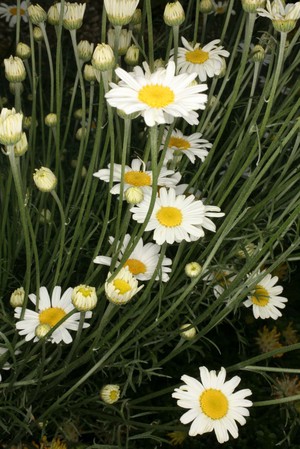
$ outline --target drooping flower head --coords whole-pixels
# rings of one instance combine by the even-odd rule
[[[224,215],[217,206],[205,206],[201,200],[195,200],[194,195],[184,196],[186,195],[177,195],[174,189],[161,188],[157,198],[150,218],[144,231],[154,231],[153,237],[157,244],[161,245],[165,242],[172,244],[184,240],[190,242],[204,236],[204,228],[208,229],[215,232],[217,226],[207,217],[220,217]],[[144,223],[150,204],[150,197],[146,196],[143,202],[130,209],[133,214],[133,219],[140,223]]]
[[[129,73],[118,67],[115,71],[117,75],[121,80],[118,85],[111,82],[111,89],[105,96],[109,104],[122,110],[127,114],[138,112],[143,116],[146,124],[151,127],[157,124],[172,123],[175,117],[182,117],[190,124],[198,124],[198,109],[205,109],[205,104],[207,101],[207,95],[200,92],[207,90],[207,84],[202,84],[190,85],[197,75],[196,73],[175,75],[175,63],[171,60],[166,69],[160,68],[151,74],[149,67],[146,63],[143,64],[144,70],[139,66],[134,67],[133,72]]]
[[[123,266],[127,266],[132,275],[137,279],[143,281],[151,279],[155,270],[156,270],[160,256],[160,246],[156,244],[150,243],[144,244],[144,243],[141,237],[137,244]],[[156,276],[156,280],[162,279],[163,283],[169,281],[169,274],[171,270],[170,266],[172,263],[171,259],[164,257],[161,263],[161,274]],[[127,249],[130,239],[130,235],[126,234],[118,255],[118,259],[121,260],[126,249]],[[94,263],[110,266],[112,258],[105,256],[98,256],[94,259]],[[114,238],[110,236],[109,240],[111,244],[114,242]]]
[[[108,19],[112,25],[117,26],[122,26],[127,24],[130,22],[140,0],[104,0],[104,4]]]
[[[223,66],[223,58],[229,56],[229,52],[221,46],[219,46],[220,40],[218,39],[212,41],[201,48],[199,43],[193,46],[183,37],[181,39],[184,47],[178,47],[178,53],[177,66],[180,73],[197,73],[200,81],[205,82],[207,78],[211,78],[220,74]]]
[[[5,20],[11,28],[15,26],[17,21],[17,15],[18,11],[17,6],[16,4],[8,5],[5,3],[0,3],[0,18],[5,18]],[[21,19],[25,22],[28,22],[28,17],[26,13],[27,8],[26,1],[27,0],[25,0],[21,2],[20,7],[20,15]]]
[[[183,155],[187,156],[189,160],[194,164],[197,157],[203,162],[208,154],[208,149],[212,147],[212,144],[205,139],[201,139],[202,135],[201,133],[194,133],[189,136],[184,135],[180,130],[176,129],[172,131],[167,147],[165,155],[164,163],[166,163],[174,158],[174,156],[179,156]],[[164,133],[162,141],[161,150],[163,150],[167,138],[168,132],[167,128]]]
[[[64,318],[67,314],[75,309],[71,301],[73,288],[68,288],[61,297],[61,286],[55,286],[52,295],[51,300],[46,287],[39,288],[39,297],[38,310],[36,311],[27,308],[22,319],[16,323],[16,327],[20,335],[25,336],[26,341],[34,340],[35,343],[40,338],[46,336],[48,332]],[[57,344],[62,341],[67,344],[72,343],[72,338],[69,330],[77,331],[79,325],[80,313],[78,312],[73,314],[60,324],[53,332],[50,337],[50,341]],[[19,320],[22,312],[21,307],[15,308],[15,318]],[[30,294],[29,298],[35,306],[37,302],[37,298],[35,294]],[[93,314],[90,312],[86,312],[85,317],[90,318]],[[83,324],[84,329],[89,326],[88,322]]]
[[[215,432],[218,442],[223,443],[229,440],[229,433],[234,438],[238,438],[238,428],[236,422],[243,426],[246,423],[245,416],[249,416],[248,407],[252,406],[252,402],[245,398],[253,393],[248,389],[240,390],[234,393],[235,389],[241,380],[238,376],[234,376],[231,380],[225,381],[226,377],[226,370],[222,367],[218,374],[214,371],[209,371],[204,365],[200,369],[200,374],[201,382],[194,378],[184,374],[181,378],[185,383],[172,394],[173,398],[178,399],[177,404],[181,407],[189,410],[181,416],[180,421],[184,424],[192,423],[188,433],[191,436],[201,435],[208,432]]]
[[[86,3],[77,3],[65,2],[64,4],[63,21],[63,25],[66,29],[70,30],[74,30],[78,29],[82,26],[84,13],[86,8]],[[61,3],[57,3],[56,6],[58,10],[59,15],[60,13],[61,7]]]
[[[271,274],[267,274],[264,278],[260,280],[254,288],[246,301],[243,302],[246,307],[252,307],[254,317],[257,319],[260,318],[264,319],[271,318],[275,320],[283,314],[278,310],[285,308],[285,303],[288,301],[286,297],[278,296],[283,292],[283,287],[278,285],[279,286],[274,285],[279,281],[277,276],[272,277]],[[259,275],[262,273],[258,273],[258,277]]]

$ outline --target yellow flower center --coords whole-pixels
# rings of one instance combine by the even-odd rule
[[[90,287],[82,286],[79,288],[78,288],[77,292],[84,296],[84,297],[88,297],[91,296],[92,290]]]
[[[144,186],[150,186],[151,184],[151,179],[150,175],[144,172],[140,171],[130,171],[124,174],[124,181],[128,184],[139,187]]]
[[[197,48],[199,49],[194,49],[196,50],[186,52],[185,58],[187,59],[185,60],[194,64],[202,64],[209,59],[209,53],[202,50],[203,49]]]
[[[123,295],[131,290],[131,287],[129,283],[121,279],[117,279],[113,281],[113,284],[116,289],[120,291],[118,292]]]
[[[186,139],[178,137],[171,137],[168,146],[169,148],[174,147],[175,147],[179,150],[187,150],[189,149],[191,145],[190,144]]]
[[[166,86],[156,84],[151,86],[151,84],[146,86],[142,87],[138,94],[138,99],[142,102],[153,108],[161,108],[165,107],[174,102],[175,96],[174,92],[170,88]]]
[[[178,226],[182,223],[182,219],[183,219],[182,213],[178,208],[174,207],[161,207],[158,212],[157,211],[156,217],[160,224],[167,227],[174,227]]]
[[[227,414],[228,410],[228,400],[226,396],[219,390],[215,389],[207,389],[200,395],[199,400],[201,408],[204,414],[210,418],[215,420],[223,418]]]
[[[47,324],[52,327],[54,327],[66,314],[66,313],[63,309],[56,307],[51,307],[40,312],[39,316],[39,320],[41,324]]]
[[[16,16],[17,14],[17,7],[12,7],[9,9],[9,13],[13,16]],[[25,10],[22,8],[20,8],[20,16],[23,16],[25,14]]]
[[[111,392],[110,390],[109,396],[112,401],[114,401],[118,400],[119,396],[119,392],[116,390],[112,390]]]
[[[125,267],[128,266],[130,272],[134,275],[136,275],[141,274],[146,272],[146,267],[144,263],[137,259],[128,259],[124,265]]]
[[[252,303],[259,306],[264,307],[269,303],[270,298],[267,290],[263,287],[259,285],[258,284],[255,288],[255,290],[253,295],[251,298]]]

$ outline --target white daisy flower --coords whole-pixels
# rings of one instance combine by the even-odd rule
[[[5,3],[0,3],[0,18],[5,18],[6,22],[8,22],[9,27],[13,27],[16,25],[17,19],[17,5],[13,4],[14,5],[8,5]],[[25,22],[28,22],[28,18],[26,14],[27,7],[26,2],[25,0],[21,2],[20,7],[20,15],[21,19]]]
[[[159,261],[160,253],[160,246],[156,244],[150,243],[144,244],[142,238],[140,238],[137,244],[124,265],[124,267],[128,267],[131,274],[141,281],[145,281],[151,279]],[[154,279],[157,280],[162,279],[163,282],[167,282],[169,279],[168,273],[172,272],[170,266],[172,263],[171,259],[164,256],[161,265],[161,273]],[[130,235],[126,234],[124,238],[122,246],[118,255],[118,259],[121,260],[126,249],[127,249],[130,239]],[[112,258],[105,256],[98,256],[94,259],[94,263],[110,266]],[[109,237],[110,245],[114,242],[114,237]],[[117,266],[120,265],[118,261]]]
[[[210,78],[220,74],[223,66],[222,58],[229,56],[229,51],[224,50],[222,46],[218,46],[221,40],[217,39],[212,41],[201,48],[199,42],[193,47],[183,36],[181,39],[184,47],[178,47],[178,53],[177,66],[180,73],[196,73],[201,81],[206,81],[207,77]]]
[[[145,63],[143,65],[145,72],[138,66],[134,67],[133,72],[129,73],[119,67],[115,71],[117,75],[121,80],[118,85],[111,82],[111,89],[105,96],[109,104],[120,109],[129,115],[138,112],[143,116],[146,124],[151,127],[157,124],[172,123],[175,117],[182,117],[190,124],[194,125],[199,123],[197,109],[204,109],[207,101],[207,95],[200,93],[208,89],[206,84],[198,84],[191,86],[191,82],[197,77],[197,73],[175,75],[175,63],[171,60],[166,69],[162,68],[158,68],[154,73],[150,72],[149,66]]]
[[[229,440],[229,433],[234,438],[238,438],[238,428],[236,421],[241,425],[246,424],[245,416],[249,416],[248,407],[252,406],[252,402],[244,398],[252,394],[251,389],[245,389],[233,392],[240,382],[240,377],[234,376],[230,381],[225,381],[226,375],[226,370],[222,367],[218,375],[215,370],[209,371],[203,365],[200,369],[200,374],[201,382],[194,378],[187,375],[180,377],[186,384],[176,389],[172,395],[177,401],[178,406],[189,410],[181,416],[180,421],[184,424],[192,423],[188,434],[191,436],[201,435],[205,433],[214,431],[217,439],[219,443],[223,443]]]
[[[145,164],[139,159],[133,159],[130,166],[125,165],[124,176],[124,191],[133,186],[136,187],[140,187],[144,194],[151,194],[152,188],[152,170],[145,170]],[[165,167],[162,167],[158,177],[158,186],[163,186],[170,187],[175,186],[179,181],[182,175],[178,174],[175,174],[173,170],[169,170]],[[113,194],[120,194],[121,181],[122,165],[120,164],[114,164],[113,177],[113,181],[118,183],[109,191]],[[93,175],[106,182],[110,182],[110,163],[107,169],[101,169]]]
[[[143,288],[143,285],[138,287],[138,281],[131,273],[128,266],[122,268],[111,282],[105,282],[105,292],[108,300],[113,303],[119,305],[123,305],[129,302],[135,294]],[[108,273],[108,278],[111,277],[111,273]]]
[[[251,293],[246,301],[243,302],[246,307],[253,307],[253,314],[256,319],[260,318],[264,319],[271,318],[275,320],[283,314],[277,309],[281,309],[285,308],[285,303],[289,300],[286,298],[279,295],[283,292],[283,287],[276,284],[278,280],[277,276],[272,277],[271,274],[267,274],[262,280],[260,280]],[[262,273],[258,273],[259,276]]]
[[[218,15],[222,15],[226,13],[228,8],[228,3],[230,3],[226,0],[226,1],[217,1],[212,0],[214,11],[213,11],[215,16]],[[236,14],[235,10],[231,10],[231,15],[235,15]]]
[[[38,341],[37,332],[38,329],[38,335],[43,336],[40,332],[42,328],[49,331],[53,327],[59,323],[67,314],[75,309],[71,301],[71,297],[73,289],[69,287],[61,297],[61,286],[55,286],[52,295],[51,300],[46,287],[41,287],[39,291],[39,298],[38,311],[26,309],[23,319],[17,322],[16,325],[20,335],[25,335],[25,340],[28,341],[34,339],[34,342]],[[59,325],[50,336],[50,341],[57,344],[62,341],[67,344],[71,343],[72,339],[69,330],[77,331],[79,325],[80,313],[76,312]],[[23,310],[20,306],[15,309],[15,318],[19,319]],[[38,299],[35,294],[30,294],[29,298],[35,306]],[[90,312],[86,312],[85,317],[90,318],[93,314]],[[84,323],[83,327],[86,328],[90,324]]]
[[[127,24],[130,22],[140,0],[104,0],[104,4],[107,15],[109,20],[113,25],[118,26],[122,26]]]
[[[207,275],[202,279],[209,282],[213,284],[213,288],[214,296],[217,298],[227,289],[236,277],[236,275],[231,271],[233,270],[229,270],[223,269],[225,270],[215,271]]]
[[[211,148],[213,145],[204,139],[201,139],[202,135],[201,133],[195,133],[189,136],[185,136],[179,129],[175,129],[172,133],[169,140],[167,149],[166,151],[164,163],[166,163],[171,160],[173,160],[173,157],[179,155],[183,154],[187,156],[192,163],[196,163],[195,162],[197,156],[203,163],[208,153],[207,149]],[[165,129],[162,141],[161,150],[163,150],[166,140],[168,132],[168,129]]]
[[[273,21],[279,21],[298,20],[300,17],[300,2],[293,3],[289,3],[285,5],[281,0],[274,0],[271,4],[270,0],[267,0],[266,9],[262,8],[257,8],[257,11],[260,16],[268,18]]]
[[[144,231],[154,231],[153,237],[157,244],[161,245],[165,242],[172,244],[184,240],[190,242],[204,236],[204,228],[215,232],[217,226],[207,217],[220,217],[224,215],[217,206],[205,206],[201,200],[195,200],[194,195],[184,196],[186,195],[177,195],[174,189],[161,188],[157,197],[151,216]],[[133,215],[133,219],[140,223],[144,223],[150,204],[150,197],[146,196],[143,202],[131,208]]]

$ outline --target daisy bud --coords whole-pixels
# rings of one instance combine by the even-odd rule
[[[82,26],[83,18],[85,12],[86,4],[81,4],[75,3],[65,2],[64,9],[63,21],[63,25],[66,29],[70,30],[74,30],[78,29]],[[60,13],[61,4],[59,3],[56,5],[59,13]]]
[[[79,109],[77,109],[74,113],[74,118],[77,120],[82,120],[83,116],[83,112],[81,108]]]
[[[18,307],[22,307],[24,302],[25,296],[25,291],[23,287],[21,287],[17,289],[11,294],[10,301],[10,305],[14,308]]]
[[[144,198],[144,194],[141,188],[136,186],[134,186],[128,188],[125,193],[125,198],[128,204],[133,204],[131,205],[139,204]]]
[[[220,57],[221,62],[221,66],[220,73],[216,76],[219,78],[223,78],[225,76],[227,68],[226,60],[222,57]]]
[[[104,0],[105,9],[107,14],[108,19],[113,26],[120,26],[127,25],[131,20],[138,4],[140,0]]]
[[[43,41],[43,34],[40,28],[38,26],[33,28],[33,37],[36,42],[40,42]]]
[[[266,0],[242,0],[242,6],[245,12],[252,13],[256,13],[257,8],[264,8],[266,3]]]
[[[55,189],[55,188],[57,184],[57,179],[53,172],[48,168],[46,167],[42,167],[39,169],[35,169],[35,173],[33,175],[33,179],[36,186],[40,191],[45,192],[50,192]]]
[[[165,63],[163,59],[161,58],[159,58],[155,60],[154,63],[154,70],[157,70],[159,68],[165,68]]]
[[[122,29],[119,37],[118,46],[118,55],[121,56],[125,55],[128,48],[131,42],[132,34],[132,30],[128,31],[127,29]],[[112,49],[114,47],[115,37],[115,30],[112,28],[108,30],[107,35],[108,44],[109,44]]]
[[[273,26],[276,31],[281,32],[287,33],[291,31],[295,28],[297,20],[290,20],[282,19],[284,20],[277,19],[279,20],[272,20],[272,22]]]
[[[17,87],[20,94],[22,94],[24,90],[23,84],[20,82],[10,82],[9,85],[9,89],[11,93],[11,94],[15,95],[17,91]]]
[[[16,57],[10,56],[8,59],[4,59],[5,71],[5,75],[8,81],[11,82],[21,82],[26,78],[26,74],[25,67],[23,62],[20,58],[16,56]]]
[[[246,245],[245,246],[244,248],[236,252],[237,257],[244,259],[247,257],[248,257],[252,256],[255,252],[257,248],[256,244],[250,243]]]
[[[96,81],[96,79],[95,70],[93,66],[89,64],[87,64],[84,66],[83,75],[84,79],[88,82],[92,82]]]
[[[91,59],[93,51],[94,45],[93,43],[89,43],[87,40],[83,40],[78,43],[77,47],[79,59],[80,59],[85,62],[89,61]]]
[[[79,128],[78,127],[77,133],[76,131],[75,138],[79,141],[83,140],[82,139],[86,134],[86,128],[81,128],[83,127]]]
[[[19,157],[26,153],[26,152],[28,149],[28,144],[27,137],[25,132],[23,132],[21,138],[16,144],[12,145],[10,149],[13,150],[16,157]]]
[[[17,143],[21,139],[22,135],[22,119],[23,117],[21,113],[16,113],[15,109],[10,110],[5,108],[2,108],[0,116],[0,143],[4,145],[13,145]]]
[[[190,262],[192,263],[188,263],[185,267],[185,272],[188,277],[192,278],[196,277],[201,273],[202,269],[201,265],[199,263],[195,262]]]
[[[201,0],[199,5],[199,9],[202,14],[208,14],[214,11],[214,6],[212,0]]]
[[[54,113],[49,113],[45,118],[45,122],[46,126],[51,127],[55,127],[57,124],[57,115]]]
[[[51,221],[51,211],[48,209],[42,209],[40,213],[39,220],[40,223],[43,224],[49,224]]]
[[[120,386],[118,385],[112,384],[108,384],[104,386],[103,386],[101,390],[100,391],[100,397],[102,401],[108,404],[112,404],[116,402],[117,402],[120,397]]]
[[[132,26],[139,25],[142,23],[142,13],[141,9],[137,8],[134,13],[131,19],[130,24],[134,25]]]
[[[261,62],[264,60],[265,56],[265,52],[264,48],[260,45],[255,45],[252,51],[252,57],[254,62]]]
[[[165,23],[169,26],[179,26],[184,22],[185,18],[185,13],[180,2],[178,1],[174,1],[176,2],[168,3],[166,4],[163,17]]]
[[[16,51],[16,55],[23,60],[30,58],[31,54],[31,49],[27,44],[20,42],[17,44]]]
[[[95,49],[92,58],[92,66],[96,69],[100,71],[106,71],[112,69],[115,65],[115,60],[113,51],[111,47],[107,44],[98,44]]]
[[[30,5],[27,9],[28,14],[31,22],[35,25],[39,25],[38,24],[46,21],[47,19],[47,14],[45,10],[38,4],[34,5]]]
[[[23,120],[23,128],[27,130],[31,128],[32,124],[32,118],[31,116],[27,116],[25,117],[24,115]]]
[[[81,312],[84,312],[89,311],[95,308],[97,303],[97,298],[96,291],[95,287],[88,286],[83,284],[74,288],[72,294],[71,299],[72,303],[77,310]]]
[[[59,25],[59,13],[57,8],[55,3],[55,5],[50,6],[49,11],[48,9],[47,17],[48,23],[55,26]]]
[[[48,324],[39,324],[35,329],[35,336],[39,338],[40,339],[45,337],[51,329],[51,326]]]
[[[134,66],[138,64],[139,58],[139,48],[135,45],[131,45],[127,50],[126,54],[124,59],[125,59],[126,64],[127,64],[130,66]]]
[[[195,338],[197,332],[195,327],[190,324],[191,323],[187,323],[180,326],[180,331],[181,329],[180,335],[183,339],[187,340],[191,340]]]

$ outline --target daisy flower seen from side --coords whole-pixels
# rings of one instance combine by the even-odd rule
[[[155,72],[151,73],[149,67],[146,63],[143,64],[144,70],[138,66],[134,67],[133,72],[129,73],[120,68],[115,69],[116,74],[121,80],[118,85],[111,82],[111,89],[105,96],[109,104],[123,111],[127,114],[138,113],[143,116],[146,125],[151,127],[157,124],[172,123],[175,117],[182,117],[190,124],[194,125],[199,123],[197,110],[204,109],[207,101],[207,95],[201,92],[207,90],[207,84],[198,84],[191,86],[191,82],[197,77],[197,73],[175,75],[175,63],[171,60],[166,69],[162,68],[158,68]]]
[[[279,309],[285,308],[285,303],[288,301],[286,297],[278,296],[283,292],[283,287],[276,284],[278,280],[277,276],[272,277],[271,274],[267,274],[264,278],[260,280],[254,288],[246,301],[243,302],[246,307],[252,307],[253,314],[256,319],[260,318],[264,319],[271,318],[275,320],[282,315]],[[262,273],[258,273],[259,276]]]
[[[185,240],[189,242],[204,236],[204,228],[209,230],[215,232],[217,226],[207,217],[220,217],[224,215],[217,206],[205,206],[201,200],[195,200],[194,195],[184,196],[186,195],[177,195],[174,189],[161,188],[157,197],[155,203],[151,216],[144,231],[154,231],[153,237],[157,244],[161,245],[165,242],[171,244]],[[144,223],[150,204],[150,196],[146,196],[143,202],[130,209],[133,214],[133,219],[140,223]]]
[[[185,136],[180,130],[176,129],[172,132],[169,140],[165,156],[164,164],[173,159],[174,156],[181,156],[182,154],[186,155],[191,162],[194,164],[197,156],[203,163],[208,153],[208,149],[212,147],[211,143],[204,139],[201,139],[202,135],[201,133],[194,133],[189,136]],[[162,141],[161,150],[163,150],[166,140],[168,132],[168,129],[165,129]]]
[[[18,12],[17,5],[13,4],[14,5],[8,5],[5,3],[0,3],[0,18],[5,18],[6,21],[11,28],[15,26],[17,21],[17,14]],[[26,7],[26,2],[25,0],[21,2],[20,7],[20,15],[21,19],[25,22],[28,22],[28,18],[26,14],[27,6]]]
[[[153,274],[157,267],[160,256],[160,246],[156,244],[150,243],[144,244],[142,238],[140,238],[137,244],[124,265],[124,267],[128,267],[132,275],[137,279],[141,281],[151,280]],[[172,263],[171,259],[164,257],[161,263],[160,274],[156,276],[156,280],[162,279],[163,282],[167,282],[169,279],[168,273],[172,272],[170,267]],[[112,258],[105,256],[98,256],[94,259],[94,263],[110,266]],[[118,256],[119,260],[122,258],[124,253],[128,246],[130,239],[130,235],[126,234]],[[110,236],[109,241],[112,245],[114,238]]]
[[[178,55],[177,66],[180,73],[197,73],[198,76],[201,82],[220,74],[223,66],[222,58],[229,56],[229,52],[223,49],[223,47],[218,45],[221,41],[218,39],[212,41],[201,48],[199,43],[196,43],[193,47],[183,36],[181,39],[184,47],[178,47]]]
[[[144,163],[139,159],[133,159],[130,166],[125,165],[124,172],[124,191],[131,187],[137,187],[141,188],[144,194],[151,194],[152,190],[152,170],[145,170]],[[162,167],[158,177],[158,186],[164,186],[168,187],[175,186],[179,181],[181,177],[174,173],[174,171],[166,169],[166,167]],[[114,164],[113,175],[113,182],[118,183],[109,191],[113,194],[120,194],[122,170],[122,164]],[[107,169],[101,169],[93,175],[106,182],[110,182],[110,163]]]
[[[289,3],[285,5],[281,0],[274,0],[271,4],[270,0],[267,0],[266,9],[262,8],[257,8],[258,15],[269,18],[272,22],[274,27],[277,31],[284,32],[288,32],[292,30],[296,26],[296,22],[300,17],[300,2],[293,3]]]
[[[143,288],[143,285],[139,286],[137,279],[130,273],[128,265],[127,267],[122,268],[112,281],[108,282],[109,281],[105,282],[105,292],[108,300],[113,303],[117,305],[123,305],[129,302],[135,294]],[[108,273],[108,278],[111,278],[111,273]]]
[[[171,397],[178,399],[177,404],[181,407],[189,410],[181,416],[180,421],[184,424],[192,423],[188,433],[191,436],[201,435],[205,433],[214,431],[219,443],[223,443],[229,440],[229,433],[234,438],[238,438],[238,430],[237,421],[241,426],[246,423],[245,416],[249,416],[248,407],[252,406],[252,402],[245,398],[253,393],[249,389],[245,389],[233,392],[241,380],[238,376],[234,376],[231,380],[225,381],[226,377],[226,370],[222,367],[218,375],[215,370],[210,371],[203,365],[200,369],[200,374],[201,382],[194,378],[187,375],[180,377],[186,383],[175,390]]]
[[[71,301],[73,288],[68,288],[61,297],[61,286],[55,286],[52,295],[51,300],[46,287],[41,287],[39,291],[39,296],[38,311],[26,309],[22,319],[16,323],[16,327],[20,335],[25,336],[26,341],[34,340],[34,342],[38,341],[39,337],[44,336],[66,316],[71,311],[76,310]],[[69,330],[77,331],[79,325],[80,313],[78,312],[73,314],[60,324],[53,332],[50,337],[50,341],[57,344],[62,341],[67,344],[72,343],[72,338]],[[20,306],[15,309],[15,318],[19,320],[23,310]],[[35,294],[30,294],[29,298],[35,306],[37,302],[37,298]],[[86,312],[84,317],[89,318],[92,316],[92,312]],[[83,327],[85,328],[90,325],[84,322]]]

